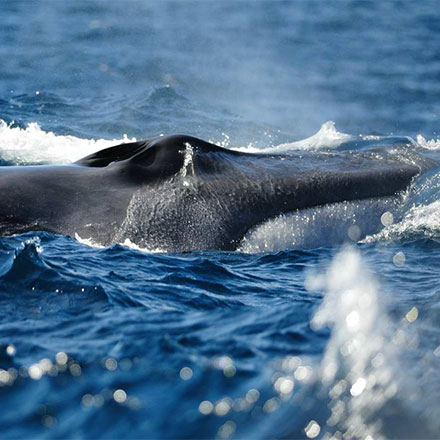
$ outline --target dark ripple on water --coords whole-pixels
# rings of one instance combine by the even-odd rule
[[[39,435],[53,437],[73,436],[125,438],[135,435],[145,437],[188,438],[232,434],[255,435],[254,426],[266,426],[267,434],[277,431],[277,421],[281,416],[283,432],[287,429],[289,436],[302,436],[311,419],[323,423],[328,413],[322,401],[313,399],[317,366],[328,341],[328,330],[312,331],[309,322],[321,299],[321,293],[305,289],[305,275],[311,267],[324,267],[335,250],[327,249],[250,255],[222,252],[195,252],[183,254],[151,254],[116,245],[106,248],[93,248],[66,237],[41,232],[2,239],[0,254],[0,305],[3,317],[0,327],[1,393],[9,402],[0,419],[0,426],[8,437]],[[423,294],[418,298],[403,290],[402,297],[389,311],[397,321],[415,304],[421,315],[434,302]],[[374,263],[392,260],[393,248],[384,248],[379,254],[372,246],[364,246],[364,259]],[[404,251],[410,261],[418,255],[418,246],[409,244]],[[391,267],[383,264],[383,284],[401,283],[402,279],[386,280]],[[438,246],[428,242],[433,248],[432,258],[440,259]],[[289,388],[295,382],[294,398],[280,390]],[[302,410],[294,416],[288,414],[302,401]]]
[[[235,145],[247,145],[251,143],[258,146],[265,147],[288,141],[290,136],[276,128],[267,124],[257,124],[220,109],[205,104],[202,111],[198,102],[189,100],[169,85],[165,85],[129,95],[107,95],[88,97],[65,96],[50,92],[38,91],[28,94],[12,95],[6,100],[0,100],[0,118],[13,127],[26,128],[27,124],[37,121],[43,130],[54,132],[58,135],[71,135],[83,138],[120,138],[122,134],[141,139],[157,136],[161,134],[182,133],[229,144],[231,136]],[[67,120],[64,115],[71,115]]]
[[[70,238],[38,232],[0,239],[0,431],[4,438],[109,438],[316,437],[326,431],[351,437],[437,437],[439,401],[439,241],[437,172],[416,183],[414,215],[391,227],[391,239],[358,246],[363,257],[355,273],[368,281],[370,272],[376,273],[376,285],[355,282],[341,290],[366,294],[371,306],[352,310],[340,300],[328,315],[329,327],[311,330],[310,319],[330,295],[328,282],[316,290],[309,288],[325,271],[339,249],[300,250],[254,255],[219,252],[194,252],[183,254],[150,254],[118,245],[96,249]],[[162,133],[180,132],[230,144],[268,146],[308,136],[328,120],[335,120],[343,133],[400,135],[381,142],[392,148],[421,133],[429,139],[438,133],[439,102],[439,9],[436,2],[354,2],[349,4],[312,2],[240,2],[73,2],[3,2],[0,31],[0,119],[19,127],[35,121],[44,131],[90,139],[131,137],[144,138]],[[336,380],[322,386],[324,354],[345,353],[335,359]],[[348,356],[357,343],[346,327],[358,323],[366,327],[358,355]],[[348,143],[340,148],[374,148],[376,138]],[[350,264],[336,267],[342,279]],[[380,353],[370,346],[379,343]]]
[[[308,334],[307,318],[313,307],[313,299],[304,295],[298,279],[292,282],[291,269],[308,263],[311,252],[260,256],[251,256],[223,253],[192,253],[180,255],[147,254],[117,245],[103,249],[90,248],[68,238],[41,233],[24,235],[1,240],[1,307],[4,318],[1,325],[2,369],[10,371],[9,384],[0,389],[7,397],[11,409],[25,392],[30,404],[18,415],[3,414],[0,422],[10,436],[44,433],[49,425],[53,428],[50,435],[61,436],[76,434],[91,436],[130,437],[129,432],[147,433],[151,436],[187,437],[213,435],[224,422],[223,417],[202,415],[198,408],[199,403],[206,400],[219,401],[226,396],[238,397],[259,384],[268,359],[276,353],[319,353],[325,341]],[[225,400],[217,409],[218,414],[232,410],[230,400]],[[271,266],[278,262],[277,279],[271,277]],[[172,429],[164,414],[174,415]],[[106,431],[106,420],[117,420],[110,428]],[[11,418],[22,427],[9,426]]]

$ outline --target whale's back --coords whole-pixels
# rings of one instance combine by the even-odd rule
[[[422,165],[386,151],[362,152],[308,152],[281,154],[252,154],[229,150],[190,136],[174,135],[114,146],[89,155],[69,166],[6,167],[0,171],[0,187],[5,195],[0,203],[0,233],[8,234],[38,229],[69,235],[79,234],[103,244],[108,244],[130,240],[138,245],[176,251],[196,249],[235,249],[245,234],[257,225],[281,215],[308,208],[339,202],[390,196],[405,190],[416,175],[420,173]]]

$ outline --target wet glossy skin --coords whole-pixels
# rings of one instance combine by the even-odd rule
[[[86,157],[75,164],[66,166],[6,167],[0,170],[0,185],[3,195],[0,203],[1,233],[5,235],[28,230],[43,230],[73,236],[77,234],[105,245],[128,238],[139,245],[159,247],[174,251],[197,249],[235,249],[242,236],[254,226],[278,215],[309,207],[342,201],[393,195],[405,189],[421,169],[417,166],[404,164],[385,154],[380,158],[364,153],[270,155],[237,153],[188,136],[169,136],[110,148]]]

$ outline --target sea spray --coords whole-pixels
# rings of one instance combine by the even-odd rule
[[[324,246],[332,246],[349,242],[355,242],[384,228],[381,220],[383,213],[396,213],[405,199],[401,196],[397,196],[337,203],[305,209],[270,219],[250,230],[242,240],[238,250],[245,253],[274,252],[290,249],[311,249]]]
[[[358,251],[352,247],[346,247],[343,251],[336,255],[325,275],[309,276],[305,286],[311,290],[322,289],[325,293],[323,302],[311,321],[312,328],[318,329],[328,325],[332,332],[321,366],[321,377],[324,386],[328,388],[331,413],[325,431],[333,435],[338,432],[348,438],[381,438],[381,419],[377,416],[388,400],[396,394],[399,384],[395,361],[396,357],[395,348],[390,342],[392,335],[392,326],[385,311],[379,286],[373,276],[366,268]]]
[[[129,138],[125,135],[119,139],[108,140],[102,139],[84,139],[73,136],[68,136],[58,135],[50,131],[45,131],[35,122],[30,123],[24,128],[17,127],[7,123],[0,119],[0,158],[12,165],[43,164],[65,164],[70,163],[96,151],[123,143],[136,141],[136,138]]]
[[[411,207],[405,214],[403,218],[400,222],[392,224],[375,234],[367,236],[362,241],[366,243],[381,242],[395,242],[401,240],[408,240],[408,238],[417,239],[431,238],[436,239],[440,236],[440,219],[439,215],[440,209],[440,201],[437,200],[429,204],[416,206]]]
[[[366,266],[358,250],[348,245],[335,256],[327,271],[323,274],[309,273],[306,282],[307,290],[324,290],[324,299],[311,321],[311,328],[317,330],[327,326],[331,328],[331,335],[321,362],[321,380],[323,388],[328,395],[328,404],[331,414],[321,432],[325,438],[381,438],[409,436],[431,438],[438,422],[420,406],[421,389],[416,386],[421,373],[417,367],[417,354],[413,349],[418,346],[417,331],[410,327],[418,318],[418,307],[412,307],[400,321],[396,322],[389,317],[386,306],[391,299]]]
[[[269,154],[276,153],[284,153],[297,150],[304,150],[335,149],[345,142],[346,142],[356,139],[356,137],[345,133],[340,132],[336,129],[334,121],[327,121],[321,125],[320,129],[313,135],[309,137],[295,141],[284,143],[266,148],[260,148],[256,147],[251,144],[245,147],[231,147],[228,136],[225,141],[221,141],[220,145],[239,151],[250,153],[265,153]]]
[[[334,121],[328,121],[323,123],[318,132],[311,136],[305,139],[294,142],[279,145],[273,149],[279,152],[291,150],[298,150],[321,149],[321,148],[328,149],[338,148],[342,143],[355,139],[352,135],[340,132],[336,129]]]

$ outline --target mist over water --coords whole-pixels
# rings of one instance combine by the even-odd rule
[[[0,16],[0,155],[1,165],[67,164],[111,145],[172,133],[194,135],[228,148],[251,153],[285,154],[316,161],[320,154],[350,155],[374,152],[380,161],[385,151],[424,171],[404,193],[395,197],[319,206],[271,219],[247,232],[236,252],[201,251],[165,253],[158,238],[147,237],[141,246],[133,244],[138,220],[154,221],[141,196],[133,199],[117,244],[103,248],[88,237],[71,238],[38,231],[0,239],[0,431],[4,438],[434,438],[439,432],[440,379],[439,278],[440,259],[439,186],[440,18],[437,2],[155,2],[81,1],[71,2],[4,2]],[[189,144],[178,181],[191,186],[192,151]],[[200,207],[192,219],[216,228]],[[153,193],[150,199],[173,203],[172,186],[165,198]]]
[[[168,2],[163,6],[141,2],[89,2],[80,0],[74,4],[16,2],[5,5],[1,28],[2,58],[9,60],[0,67],[3,119],[19,123],[39,122],[43,129],[89,137],[120,137],[122,133],[138,137],[161,133],[181,132],[217,139],[225,132],[237,146],[253,142],[267,144],[273,136],[276,143],[302,138],[316,132],[325,121],[335,120],[341,132],[416,136],[420,133],[431,138],[438,132],[438,18],[435,1],[426,1],[423,5],[367,2],[340,5],[320,2],[260,2],[253,4],[242,2]],[[266,129],[271,136],[264,137]]]

